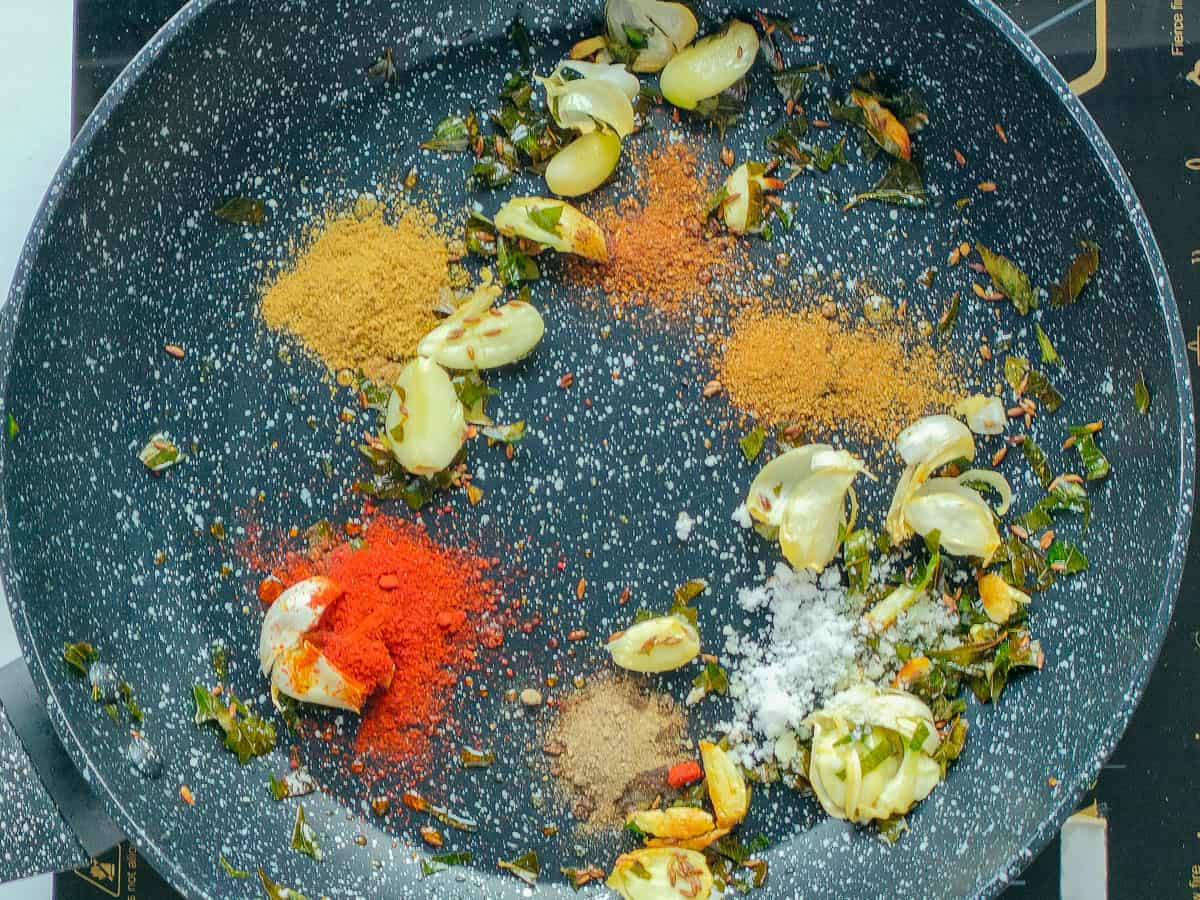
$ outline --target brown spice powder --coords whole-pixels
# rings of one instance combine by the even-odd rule
[[[896,326],[849,325],[824,317],[815,308],[798,313],[747,310],[737,317],[718,366],[720,379],[734,404],[771,424],[797,424],[806,432],[826,433],[837,430],[863,439],[889,440],[922,415],[951,408],[962,395],[962,385],[947,354],[911,338]]]
[[[432,214],[414,207],[401,207],[390,222],[378,211],[364,217],[331,215],[304,236],[302,248],[291,264],[264,286],[261,313],[268,327],[291,332],[332,369],[361,369],[372,379],[389,380],[397,374],[403,361],[412,356],[420,339],[438,323],[432,309],[449,285],[450,252]]]
[[[593,831],[623,824],[629,811],[645,806],[664,790],[668,767],[688,758],[686,720],[674,700],[666,694],[645,693],[632,678],[605,673],[566,699],[544,742],[551,761],[551,769],[567,802],[585,830]]]
[[[601,209],[590,211],[607,235],[609,261],[601,267],[571,260],[568,271],[588,286],[601,288],[611,306],[622,312],[627,306],[648,304],[670,313],[682,309],[688,300],[704,300],[713,282],[728,276],[744,264],[744,255],[735,237],[713,232],[704,221],[704,207],[710,192],[707,176],[693,147],[683,141],[669,143],[654,151],[633,152],[634,194]]]

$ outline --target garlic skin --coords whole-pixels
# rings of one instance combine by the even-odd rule
[[[545,173],[547,185],[551,192],[559,196],[574,197],[589,193],[606,182],[618,165],[621,152],[621,143],[616,134],[605,130],[596,130],[577,138],[561,150],[550,160]]]
[[[633,56],[629,66],[632,72],[645,73],[658,72],[681,50],[693,40],[698,29],[698,23],[692,11],[685,4],[652,0],[607,0],[604,8],[609,42],[626,49]],[[646,34],[646,46],[641,48],[630,47],[626,26]]]
[[[593,63],[568,59],[560,62],[549,76],[537,79],[546,91],[548,109],[559,127],[587,134],[602,126],[614,132],[621,139],[634,132],[635,120],[632,102],[640,90],[639,80],[622,65]]]
[[[606,647],[614,662],[619,666],[628,670],[643,673],[655,673],[675,670],[687,664],[700,653],[700,641],[698,632],[689,622],[675,615],[666,615],[644,620],[613,636]]]
[[[259,649],[260,670],[278,691],[299,701],[358,712],[375,686],[364,685],[342,674],[305,636],[316,627],[325,610],[343,595],[342,589],[329,578],[316,576],[297,583],[281,593],[268,609],[261,627]]]
[[[756,30],[750,25],[739,20],[732,20],[722,31],[704,38],[675,54],[661,71],[660,90],[665,100],[680,108],[693,111],[701,101],[719,94],[741,80],[753,66],[759,50],[759,40]]]
[[[923,418],[902,431],[897,439],[896,446],[906,465],[895,490],[886,518],[886,528],[893,545],[900,546],[912,536],[913,532],[903,513],[913,496],[933,473],[950,462],[960,458],[972,460],[975,454],[975,444],[970,430],[961,422],[949,416],[936,415]]]
[[[387,406],[384,432],[382,439],[398,462],[410,473],[429,477],[448,468],[461,449],[467,433],[464,410],[449,376],[443,368],[431,359],[419,356],[405,366],[395,384]]]
[[[1007,413],[1002,400],[999,396],[975,394],[963,399],[955,405],[955,413],[964,418],[971,431],[981,435],[998,435],[1004,432],[1007,422]]]
[[[863,824],[908,812],[918,802],[928,796],[942,778],[941,766],[931,756],[941,744],[932,714],[924,702],[913,695],[898,690],[883,690],[864,684],[842,691],[804,721],[813,728],[813,742],[808,777],[820,804],[831,816]],[[874,767],[864,772],[863,758],[876,758]],[[912,745],[920,729],[925,736],[916,749]],[[887,757],[877,761],[884,747],[890,748]]]
[[[498,307],[492,305],[501,290],[491,285],[484,285],[479,288],[450,315],[421,340],[417,348],[417,354],[433,360],[445,368],[463,371],[496,368],[514,363],[528,355],[539,343],[545,331],[544,322],[539,312],[529,303],[517,299]]]

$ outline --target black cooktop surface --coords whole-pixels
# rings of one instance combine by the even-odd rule
[[[1170,270],[1188,345],[1200,367],[1200,0],[1004,0],[999,4],[1036,41],[1079,94],[1131,176]],[[1109,821],[1109,896],[1114,897],[1200,897],[1200,810],[1192,805],[1200,762],[1200,627],[1200,608],[1192,601],[1200,588],[1200,539],[1194,533],[1178,606],[1158,666],[1127,732],[1092,791]],[[76,0],[73,124],[76,131],[110,83],[148,38],[182,5],[181,0]],[[123,897],[163,900],[177,896],[130,847],[122,845],[84,869],[56,876],[57,898]],[[1004,896],[1023,900],[1059,896],[1059,848],[1055,840]]]

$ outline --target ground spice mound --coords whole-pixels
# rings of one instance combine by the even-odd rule
[[[356,750],[398,758],[416,759],[429,748],[430,739],[448,719],[447,705],[460,670],[474,663],[481,614],[495,605],[496,589],[488,574],[491,563],[460,549],[436,545],[419,525],[381,516],[370,522],[356,542],[339,543],[317,555],[296,553],[274,573],[287,586],[313,575],[328,576],[346,592],[328,608],[309,638],[339,671],[351,678],[369,684],[378,683],[390,660],[395,668],[390,684],[367,700],[356,739]]]
[[[952,372],[952,359],[894,325],[848,324],[823,316],[816,308],[799,313],[746,310],[737,317],[718,363],[718,377],[734,404],[766,422],[779,425],[796,424],[804,432],[824,433],[836,430],[863,438],[890,440],[923,414],[950,409],[963,394],[961,380]]]
[[[332,369],[361,369],[372,379],[387,380],[398,373],[401,363],[414,354],[417,342],[438,323],[432,309],[450,283],[449,269],[450,257],[446,239],[438,233],[434,216],[416,207],[402,207],[387,216],[378,209],[368,215],[329,216],[306,233],[296,256],[263,289],[261,308],[263,319],[270,328],[290,332]]]
[[[744,258],[734,237],[711,233],[705,222],[704,208],[712,188],[694,149],[685,142],[674,142],[633,157],[634,183],[632,193],[613,205],[591,211],[607,236],[609,260],[603,267],[571,261],[568,271],[589,286],[601,288],[610,304],[622,311],[626,306],[647,304],[669,312],[685,308],[685,301],[707,297],[711,283],[739,270]]]
[[[685,716],[669,695],[644,692],[633,679],[606,673],[566,698],[546,738],[545,749],[551,760],[551,770],[575,817],[587,831],[622,825],[629,811],[646,806],[665,790],[668,767],[689,758]]]

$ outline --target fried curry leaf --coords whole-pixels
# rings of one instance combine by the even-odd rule
[[[478,372],[473,370],[454,377],[452,381],[456,394],[464,409],[465,418],[468,423],[479,425],[492,425],[492,421],[486,412],[486,406],[490,397],[499,396],[499,391],[487,385]]]
[[[165,433],[160,432],[151,436],[147,443],[138,453],[138,458],[149,471],[153,473],[160,472],[177,463],[181,457],[178,448]]]
[[[1055,571],[1068,575],[1078,573],[1088,568],[1088,560],[1076,545],[1057,538],[1051,545],[1047,553],[1047,562]]]
[[[531,43],[528,31],[521,15],[517,14],[511,20],[508,31],[508,36],[517,52],[523,66],[527,69],[531,64]]]
[[[1031,532],[1038,531],[1051,527],[1052,521],[1052,513],[1065,510],[1080,513],[1085,527],[1090,523],[1091,503],[1084,488],[1080,485],[1070,482],[1060,480],[1048,494],[1042,498],[1026,513],[1016,521]]]
[[[394,63],[394,57],[392,47],[385,47],[379,59],[366,69],[368,77],[382,77],[385,82],[394,80],[397,76],[397,70]]]
[[[268,876],[263,868],[259,867],[257,873],[268,900],[310,900],[306,896],[293,889],[285,887],[275,882]]]
[[[960,304],[960,293],[956,290],[952,295],[937,323],[937,330],[938,334],[943,335],[948,334],[953,328],[958,316]]]
[[[228,200],[215,210],[214,214],[224,221],[236,224],[253,225],[260,225],[264,222],[266,208],[264,202],[257,199],[242,197],[235,197]]]
[[[531,850],[510,861],[499,860],[497,864],[500,868],[510,872],[528,885],[532,886],[536,885],[540,870],[539,860],[536,851]]]
[[[449,153],[466,151],[472,147],[479,134],[479,127],[472,110],[467,116],[455,115],[447,116],[437,124],[431,137],[419,145],[421,149]]]
[[[514,444],[520,442],[526,436],[526,423],[523,419],[509,424],[484,426],[480,433],[490,440],[508,444]]]
[[[1099,249],[1096,243],[1086,240],[1081,242],[1081,252],[1072,260],[1060,280],[1049,287],[1050,303],[1056,306],[1070,305],[1076,301],[1088,282],[1098,269],[1099,263]]]
[[[982,243],[977,243],[976,246],[989,276],[997,288],[1010,300],[1021,315],[1026,315],[1035,304],[1035,297],[1029,278],[1018,266],[1005,256],[995,253]]]
[[[704,696],[711,693],[720,694],[727,694],[729,686],[728,675],[725,669],[719,664],[715,662],[707,662],[702,670],[695,678],[692,683]]]
[[[807,119],[802,115],[797,115],[787,119],[780,129],[766,138],[765,143],[768,150],[781,156],[790,158],[805,166],[809,165],[812,161],[812,155],[801,146],[799,139],[807,133],[809,126]]]
[[[871,562],[870,554],[875,538],[868,529],[860,529],[847,535],[842,547],[844,566],[851,594],[865,596],[870,582]]]
[[[497,256],[497,269],[501,282],[507,287],[516,287],[525,282],[534,281],[540,278],[540,269],[534,259],[520,249],[515,242],[501,236],[497,238],[496,246]]]
[[[696,114],[717,128],[719,136],[723,139],[726,132],[738,119],[745,110],[748,91],[748,83],[744,78],[718,95],[700,101],[695,108]]]
[[[968,722],[960,716],[955,717],[947,730],[946,735],[933,755],[933,759],[941,766],[943,780],[945,778],[948,768],[960,755],[965,745],[968,728]]]
[[[1022,451],[1027,461],[1043,488],[1048,488],[1054,478],[1053,472],[1045,452],[1028,434],[1021,444]]]
[[[506,152],[502,155],[490,153],[478,158],[472,165],[466,177],[466,185],[468,190],[490,189],[502,186],[511,181],[515,173],[517,164],[516,156],[512,144],[498,137],[496,141],[503,141]],[[509,154],[506,150],[513,150]]]
[[[1136,410],[1142,415],[1148,414],[1151,401],[1151,396],[1145,381],[1144,374],[1140,369],[1138,375],[1133,385],[1133,393]]]
[[[315,860],[320,861],[323,857],[323,853],[320,847],[315,831],[308,823],[305,817],[303,805],[298,804],[290,845],[293,850],[308,856]]]
[[[6,433],[9,440],[11,441],[15,440],[20,430],[19,424],[14,416],[11,413],[7,414],[6,429]]]
[[[668,614],[681,617],[696,627],[698,620],[698,613],[690,603],[708,589],[708,582],[703,579],[692,579],[675,588],[671,605],[668,610]]]
[[[251,713],[247,706],[230,692],[220,698],[201,685],[194,685],[193,696],[196,708],[194,720],[198,726],[211,722],[217,724],[225,734],[225,747],[238,756],[239,763],[244,764],[254,757],[264,755],[274,747],[276,736],[274,727],[262,718]]]
[[[1111,467],[1108,460],[1097,445],[1094,430],[1086,426],[1071,426],[1068,430],[1075,439],[1074,447],[1078,451],[1085,468],[1085,478],[1089,481],[1104,479],[1110,473]]]
[[[1028,360],[1024,357],[1007,356],[1004,368],[1005,378],[1013,390],[1034,397],[1046,411],[1053,412],[1060,408],[1064,399],[1042,372],[1032,368]]]
[[[928,199],[918,166],[910,160],[896,159],[873,189],[857,194],[843,207],[843,212],[848,211],[865,201],[872,200],[903,206],[918,207],[927,203]]]
[[[484,256],[497,256],[498,244],[498,232],[491,220],[476,210],[471,210],[468,216],[464,236],[464,241],[468,250],[473,253]]]
[[[759,456],[763,449],[766,438],[766,430],[761,426],[757,426],[739,440],[739,445],[744,456],[747,462],[753,462]]]
[[[74,670],[80,674],[86,676],[91,664],[99,659],[99,653],[89,642],[78,642],[64,645],[64,661]]]
[[[563,205],[548,207],[532,208],[528,209],[528,216],[538,228],[552,234],[558,234],[558,225],[563,212]]]
[[[902,813],[877,821],[875,825],[880,838],[887,844],[894,844],[910,829],[906,818]]]
[[[1049,337],[1039,323],[1035,323],[1035,333],[1041,356],[1041,362],[1048,365],[1062,365],[1062,360],[1053,345]]]
[[[277,778],[273,775],[269,775],[269,790],[273,800],[280,801],[290,798],[305,796],[314,792],[317,788],[317,783],[304,767],[287,773],[283,778]]]
[[[228,677],[228,651],[223,641],[218,639],[210,645],[210,662],[214,672],[219,679],[224,682]]]
[[[489,114],[491,121],[502,129],[512,143],[537,171],[541,171],[551,158],[562,147],[562,139],[554,127],[552,119],[543,112],[532,108],[526,99],[526,106],[521,107],[510,101],[503,101],[500,110]]]
[[[227,860],[223,853],[219,853],[218,861],[224,871],[231,877],[237,879],[244,879],[249,878],[251,873],[247,870],[236,868]]]
[[[583,867],[560,867],[560,873],[566,878],[573,889],[578,890],[592,881],[601,881],[605,879],[606,873],[594,864]]]

